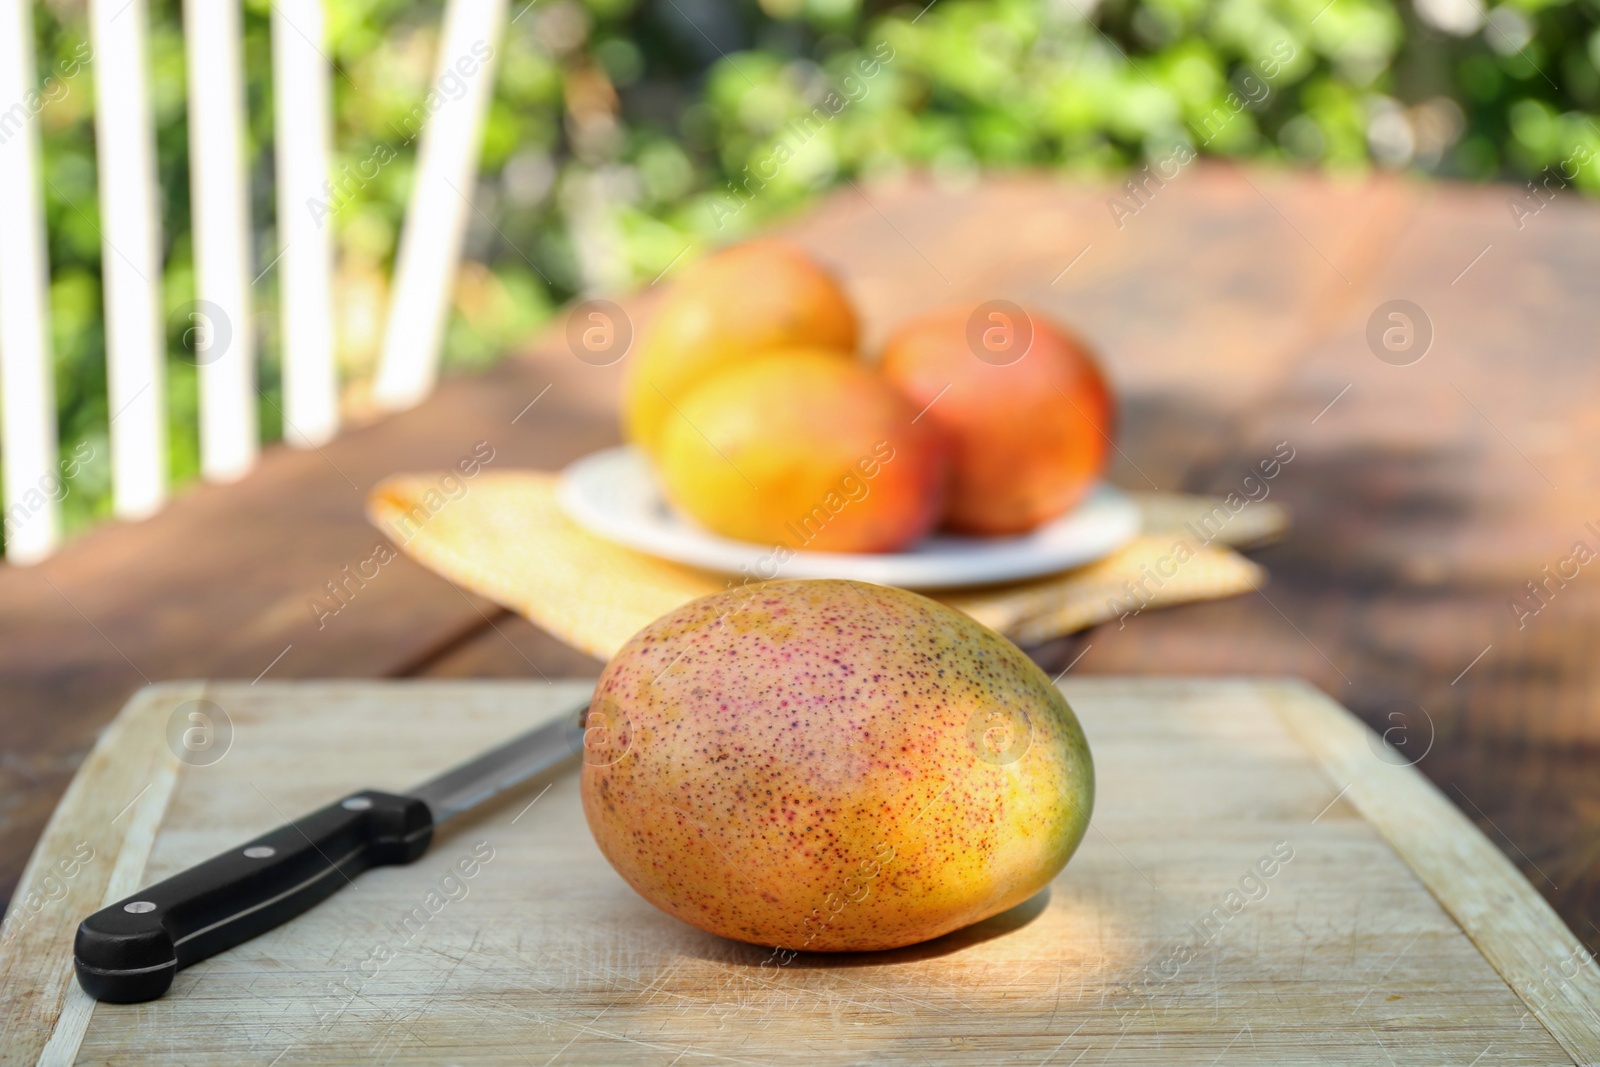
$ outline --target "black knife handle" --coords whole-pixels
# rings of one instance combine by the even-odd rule
[[[99,1000],[129,1004],[153,999],[168,991],[178,970],[263,933],[310,908],[347,884],[351,877],[373,866],[410,863],[422,855],[431,843],[433,814],[422,800],[367,790],[345,798],[100,910],[80,923],[74,946],[75,972],[84,991]]]

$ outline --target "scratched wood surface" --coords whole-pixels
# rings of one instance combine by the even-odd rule
[[[552,774],[444,836],[412,867],[375,870],[293,923],[181,973],[168,997],[142,1006],[93,1005],[68,978],[70,931],[81,914],[361,785],[397,789],[586,697],[585,683],[447,682],[179,683],[142,690],[106,734],[54,817],[22,888],[36,886],[60,856],[94,852],[0,957],[0,1061],[98,1064],[996,1063],[1247,1064],[1568,1064],[1600,1058],[1600,974],[1536,892],[1422,777],[1328,699],[1296,681],[1080,678],[1063,684],[1095,751],[1100,786],[1093,827],[1077,856],[1044,893],[1009,913],[926,945],[859,957],[802,955],[785,967],[761,966],[765,950],[708,936],[654,910],[611,871],[587,834],[571,769]],[[169,719],[195,699],[223,708],[233,728],[228,753],[207,767],[178,762],[165,739]],[[481,861],[470,879],[444,873],[468,856]]]

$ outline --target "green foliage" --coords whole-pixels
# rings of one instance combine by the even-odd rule
[[[834,0],[512,0],[512,21],[502,42],[464,266],[446,339],[448,366],[479,366],[527,335],[573,294],[650,279],[715,243],[731,240],[847,178],[886,181],[911,168],[958,188],[987,168],[1041,167],[1090,176],[1165,157],[1181,144],[1205,154],[1346,168],[1403,167],[1472,179],[1509,178],[1600,189],[1600,163],[1573,164],[1600,154],[1600,0],[1508,0],[1489,10],[1472,0],[1110,0],[935,0],[926,7]],[[327,52],[334,63],[336,168],[326,210],[337,235],[341,364],[355,386],[370,376],[413,168],[419,109],[433,85],[440,0],[329,0]],[[62,454],[86,442],[96,450],[64,504],[71,527],[107,512],[109,475],[90,59],[58,86],[41,113]],[[272,137],[269,0],[246,0],[244,19],[256,268],[264,437],[279,433]],[[185,77],[180,0],[150,0],[152,78],[162,196],[166,306],[173,311],[193,297],[185,126]],[[182,360],[174,324],[168,385],[173,478],[187,481],[198,470],[195,369]],[[59,76],[87,44],[82,3],[50,0],[35,5],[40,81]]]

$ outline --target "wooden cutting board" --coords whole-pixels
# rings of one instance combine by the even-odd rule
[[[169,996],[144,1005],[95,1005],[70,978],[74,925],[90,911],[359,786],[400,789],[586,698],[586,684],[473,682],[173,683],[140,691],[103,736],[63,800],[23,879],[0,953],[0,1062],[142,1064],[770,1064],[1564,1064],[1600,1062],[1600,972],[1541,898],[1445,798],[1336,704],[1297,681],[1090,678],[1062,685],[1090,737],[1100,781],[1094,824],[1078,855],[1044,894],[998,918],[927,944],[880,954],[798,957],[785,967],[761,966],[767,951],[703,934],[660,913],[634,894],[601,858],[583,822],[574,773],[558,773],[445,833],[415,866],[374,870],[291,924],[180,973]],[[233,732],[226,756],[204,767],[178,761],[166,740],[171,722],[182,728],[197,699],[223,709]],[[478,860],[473,878],[451,880],[446,871],[466,857]]]

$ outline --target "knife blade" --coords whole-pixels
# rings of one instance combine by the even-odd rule
[[[363,789],[95,912],[80,923],[74,943],[74,966],[80,986],[97,1000],[127,1004],[155,999],[169,990],[177,971],[278,926],[320,902],[370,867],[411,863],[427,851],[437,827],[545,771],[555,769],[582,751],[587,704],[518,736],[399,795]]]

